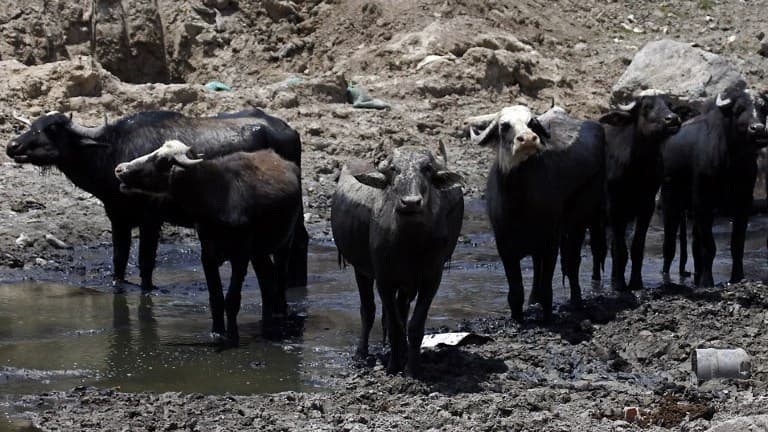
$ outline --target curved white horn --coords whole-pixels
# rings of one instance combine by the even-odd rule
[[[27,126],[31,126],[31,121],[28,119],[18,114],[14,111],[12,114],[12,117],[16,120],[26,125]]]
[[[191,159],[185,154],[179,154],[174,157],[174,161],[179,165],[186,168],[186,167],[190,167],[194,165],[204,161],[204,159]]]
[[[88,138],[95,139],[101,136],[109,124],[106,123],[101,126],[93,127],[89,127],[83,126],[78,124],[73,121],[70,121],[68,128],[72,131],[84,137]]]
[[[719,107],[723,107],[728,105],[732,102],[730,98],[724,99],[721,98],[722,94],[718,93],[716,100],[716,106]]]
[[[464,123],[468,123],[471,126],[475,126],[479,127],[484,128],[497,117],[498,113],[499,112],[491,114],[481,115],[466,118]]]
[[[470,124],[470,139],[472,144],[479,145],[484,145],[489,136],[498,126],[499,119],[498,114],[493,120],[480,134],[476,134],[473,127]]]
[[[620,110],[625,111],[630,111],[635,107],[637,102],[636,100],[632,100],[632,101],[626,104],[621,104],[617,105]]]

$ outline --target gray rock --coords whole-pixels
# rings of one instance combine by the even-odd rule
[[[637,92],[651,88],[665,91],[681,100],[696,104],[715,96],[731,85],[746,86],[745,79],[725,58],[692,46],[691,44],[665,39],[646,44],[635,56],[628,68],[613,87],[611,103],[623,103]]]
[[[768,430],[768,415],[755,415],[757,416],[739,417],[720,423],[706,431],[709,432],[753,431],[763,431]]]

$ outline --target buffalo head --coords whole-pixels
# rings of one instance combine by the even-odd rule
[[[203,161],[203,159],[193,159],[189,157],[190,147],[177,140],[171,140],[165,142],[159,149],[130,161],[119,164],[115,169],[115,174],[121,183],[120,188],[122,192],[164,197],[169,191],[173,172],[176,169],[185,169]]]
[[[528,107],[517,105],[503,108],[493,119],[483,131],[478,134],[470,124],[470,136],[473,143],[480,145],[487,145],[493,142],[497,142],[498,162],[503,171],[507,172],[520,164],[533,155],[546,148],[546,142],[550,137],[548,132],[539,122]]]
[[[655,90],[645,90],[634,97],[631,101],[604,115],[598,120],[602,123],[618,127],[625,126],[634,126],[638,135],[646,137],[657,138],[672,135],[678,132],[684,120],[695,115],[695,111],[685,105],[680,105],[672,108],[667,96]]]
[[[444,145],[440,142],[437,158],[429,149],[421,147],[406,147],[396,148],[388,158],[380,163],[377,169],[353,176],[361,183],[385,191],[385,202],[393,205],[395,213],[402,216],[411,216],[425,213],[432,209],[432,205],[435,200],[432,195],[437,190],[448,189],[456,185],[461,181],[461,177],[455,173],[447,170],[447,159]]]
[[[19,163],[30,163],[41,166],[55,165],[74,153],[83,146],[107,145],[99,140],[104,134],[108,125],[105,120],[105,125],[97,127],[87,127],[79,125],[73,121],[71,117],[60,113],[53,112],[40,117],[32,123],[21,117],[14,116],[14,118],[28,125],[29,129],[8,143],[6,150],[7,155]]]
[[[741,142],[745,140],[750,147],[764,148],[768,143],[768,131],[766,131],[766,114],[768,114],[768,102],[765,95],[759,95],[751,90],[733,89],[728,89],[716,96],[715,105],[722,113],[724,117],[729,124],[728,131],[735,140],[731,142]]]

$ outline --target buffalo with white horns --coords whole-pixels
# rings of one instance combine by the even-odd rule
[[[496,239],[497,249],[504,265],[509,288],[508,300],[513,319],[523,320],[524,290],[520,262],[522,258],[529,255],[533,257],[534,275],[531,302],[540,302],[543,307],[545,321],[552,318],[552,281],[559,245],[562,253],[561,264],[571,289],[571,302],[579,305],[581,298],[579,280],[580,252],[586,229],[590,228],[593,253],[595,257],[595,272],[599,273],[606,251],[603,224],[604,139],[602,127],[598,123],[570,118],[561,108],[554,108],[537,118],[528,107],[518,105],[503,108],[479,134],[470,123],[470,135],[474,144],[494,147],[496,154],[487,182],[488,213]]]
[[[191,223],[182,216],[144,196],[132,196],[121,193],[113,171],[117,165],[156,150],[167,140],[181,140],[207,159],[238,151],[252,151],[271,148],[284,158],[300,166],[301,146],[299,134],[281,119],[271,116],[259,109],[249,109],[237,112],[220,114],[214,117],[188,117],[174,111],[146,111],[127,116],[110,123],[106,122],[96,127],[85,127],[62,113],[48,113],[32,122],[14,113],[14,118],[28,126],[27,131],[10,141],[5,152],[17,163],[29,163],[39,166],[55,166],[77,186],[97,197],[103,204],[112,227],[113,254],[113,276],[116,287],[122,290],[131,242],[131,228],[139,227],[139,264],[142,290],[153,290],[152,278],[161,225],[166,222],[187,226]],[[298,220],[289,271],[289,286],[306,285],[306,261],[308,236],[302,220]]]
[[[208,160],[198,159],[187,145],[172,139],[153,152],[117,166],[115,172],[123,190],[148,195],[165,201],[193,222],[201,243],[201,258],[208,288],[213,319],[212,333],[221,336],[227,344],[237,345],[239,338],[237,315],[240,308],[241,290],[250,260],[259,279],[262,298],[264,324],[271,324],[275,318],[286,315],[285,291],[288,257],[294,226],[301,213],[301,192],[299,168],[293,163],[282,158],[271,149],[252,152],[238,152]],[[232,270],[229,289],[224,297],[218,268],[224,261],[230,261]]]

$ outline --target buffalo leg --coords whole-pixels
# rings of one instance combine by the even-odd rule
[[[303,210],[297,220],[294,230],[288,262],[288,266],[287,275],[288,273],[287,287],[307,286],[307,260],[309,236],[307,231],[303,223]]]
[[[426,318],[433,299],[440,284],[441,276],[441,272],[437,272],[436,276],[428,278],[421,286],[418,293],[412,316],[408,323],[408,344],[407,373],[413,377],[417,377],[421,375],[422,371],[420,355],[421,347],[424,335]]]
[[[286,294],[290,276],[289,270],[290,262],[290,256],[291,250],[287,247],[283,247],[274,252],[274,269],[276,276],[276,284],[273,293],[275,311],[278,315],[283,317],[287,316],[287,301]]]
[[[644,256],[646,237],[654,207],[652,202],[636,219],[631,251],[632,264],[629,288],[632,290],[640,290],[644,288],[642,277],[642,268]]]
[[[624,274],[628,258],[626,240],[626,221],[622,220],[614,220],[611,225],[612,235],[612,284],[615,290],[620,291],[624,291],[627,289]]]
[[[553,297],[552,284],[557,255],[557,248],[554,247],[549,250],[542,253],[537,257],[534,258],[534,276],[535,286],[538,291],[537,297],[543,309],[543,318],[544,322],[551,322],[552,318]]]
[[[122,291],[124,287],[126,270],[130,251],[131,241],[131,225],[120,221],[116,221],[110,217],[112,224],[113,258],[113,285],[117,291]]]
[[[694,285],[698,286],[700,280],[702,269],[702,260],[703,262],[701,251],[701,236],[699,230],[694,217],[694,222],[692,230],[692,251],[694,263]]]
[[[268,323],[272,321],[277,312],[275,305],[275,293],[277,289],[277,275],[275,270],[275,266],[268,254],[252,255],[251,262],[258,281],[262,300],[262,317],[263,323]]]
[[[522,275],[519,258],[506,256],[508,257],[501,256],[509,288],[508,297],[508,302],[510,309],[512,318],[521,323],[523,319],[524,293],[524,288],[522,279]]]
[[[604,268],[605,261],[607,254],[607,247],[605,227],[602,217],[597,217],[595,221],[594,220],[589,229],[590,235],[590,248],[593,259],[593,265],[592,280],[598,282],[602,280],[601,272]]]
[[[392,374],[397,373],[403,370],[402,360],[405,353],[406,336],[404,327],[405,323],[399,313],[396,296],[397,285],[377,280],[377,286],[382,303],[383,310],[387,315],[387,322],[389,330],[389,335],[391,351],[387,367],[387,373]]]
[[[227,324],[226,332],[227,338],[227,342],[233,346],[239,345],[239,332],[237,322],[237,316],[240,310],[241,304],[241,295],[242,287],[247,271],[248,262],[246,254],[242,257],[238,257],[231,260],[231,266],[232,270],[229,287],[224,301],[226,314]]]
[[[579,272],[581,261],[581,249],[585,235],[585,229],[573,229],[566,237],[564,245],[565,253],[565,257],[561,257],[561,264],[564,258],[568,262],[566,276],[568,277],[571,297],[570,301],[572,305],[577,307],[581,305],[582,301],[579,279]]]
[[[663,260],[662,273],[668,276],[671,265],[675,255],[676,244],[678,239],[677,233],[681,223],[682,212],[680,208],[668,203],[666,199],[664,203],[663,214],[664,229],[663,240]],[[684,252],[681,249],[681,254]]]
[[[712,231],[713,216],[711,212],[701,211],[696,218],[695,223],[697,226],[701,262],[700,267],[701,272],[699,278],[699,286],[704,287],[710,287],[714,286],[712,270],[713,263],[716,251],[716,247]]]
[[[746,212],[739,212],[734,218],[732,227],[731,244],[732,268],[730,283],[735,283],[744,279],[743,262],[744,249],[748,217]]]
[[[155,224],[145,224],[140,227],[139,250],[139,262],[142,291],[150,291],[156,288],[152,282],[152,277],[155,265],[161,225]]]
[[[684,278],[690,276],[690,273],[686,271],[687,261],[688,261],[687,244],[687,227],[686,214],[685,212],[681,215],[680,224],[679,235],[680,249],[679,268],[679,272],[680,276]]]
[[[355,268],[355,276],[358,288],[361,305],[360,307],[361,325],[361,332],[356,353],[356,356],[361,359],[365,359],[368,355],[369,336],[375,320],[375,302],[373,288],[374,279],[363,274]]]
[[[202,263],[209,293],[209,300],[213,322],[211,332],[214,337],[223,337],[225,334],[225,324],[224,320],[225,304],[222,285],[219,273],[219,267],[215,258],[208,255],[204,250],[202,254]]]

